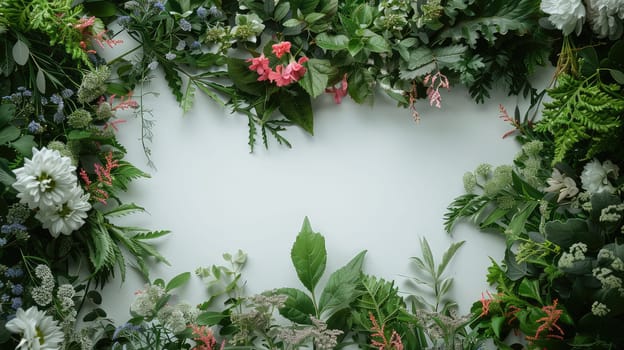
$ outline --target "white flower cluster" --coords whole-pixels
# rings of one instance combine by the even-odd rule
[[[617,289],[620,295],[624,296],[623,282],[621,278],[614,275],[612,270],[608,268],[602,267],[597,267],[592,270],[593,276],[601,282],[602,288],[607,289]]]
[[[144,290],[136,291],[137,297],[131,305],[130,308],[131,312],[144,317],[151,317],[155,316],[155,312],[156,306],[161,298],[165,296],[165,290],[161,286],[153,284],[155,285],[146,285]]]
[[[587,252],[588,248],[586,244],[581,242],[578,242],[571,245],[568,252],[563,252],[558,262],[558,267],[562,269],[572,267],[574,262],[581,261],[585,259],[585,253]]]
[[[562,31],[564,35],[568,35],[574,32],[577,36],[581,33],[583,25],[587,17],[591,26],[592,31],[599,37],[615,40],[622,36],[624,24],[624,2],[621,0],[586,0],[584,5],[582,0],[542,0],[540,7],[543,12],[549,15],[548,21],[558,29]]]
[[[606,305],[601,303],[595,300],[591,307],[591,311],[593,315],[601,317],[601,316],[605,316],[611,311]]]
[[[34,147],[32,159],[25,159],[24,166],[14,171],[16,175],[16,181],[12,186],[19,192],[16,197],[20,198],[20,202],[28,205],[30,209],[38,209],[36,217],[42,224],[43,228],[48,229],[53,237],[57,238],[61,234],[69,235],[83,225],[91,206],[88,201],[89,195],[84,193],[78,182],[75,172],[76,168],[72,165],[69,157],[62,156],[58,151],[45,148],[38,150]]]
[[[591,194],[605,192],[614,193],[616,189],[609,180],[609,178],[617,179],[619,175],[619,167],[608,160],[602,163],[596,159],[595,159],[585,165],[584,169],[581,175],[582,188]]]
[[[172,330],[174,334],[181,333],[187,329],[187,325],[195,322],[199,313],[199,309],[187,303],[178,303],[180,304],[172,305],[168,304],[162,307],[157,313],[157,317],[161,324]]]

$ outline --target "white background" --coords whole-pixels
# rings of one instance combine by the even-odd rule
[[[123,221],[127,224],[171,230],[172,234],[158,241],[158,248],[172,265],[153,265],[151,277],[168,279],[182,272],[213,264],[224,264],[220,254],[241,249],[250,256],[244,274],[248,294],[280,287],[302,288],[290,261],[290,249],[305,216],[309,216],[313,228],[325,236],[328,255],[326,276],[362,250],[367,250],[364,271],[396,282],[402,292],[411,292],[403,276],[413,274],[410,257],[420,255],[419,239],[426,236],[438,260],[452,241],[467,240],[448,269],[455,279],[453,297],[459,302],[461,314],[466,312],[488,287],[485,278],[490,257],[502,259],[504,243],[501,237],[479,232],[468,224],[459,225],[451,236],[443,231],[443,215],[453,199],[463,193],[462,175],[484,162],[495,165],[510,164],[519,147],[513,138],[500,138],[511,126],[499,119],[498,105],[503,104],[511,113],[519,99],[496,92],[484,105],[475,105],[465,89],[454,86],[451,92],[443,91],[443,109],[432,108],[422,99],[417,105],[422,117],[420,124],[415,123],[408,110],[400,108],[383,96],[377,97],[374,106],[358,105],[347,99],[337,106],[329,94],[314,101],[315,137],[293,127],[285,134],[293,145],[292,150],[273,143],[267,151],[260,144],[252,155],[248,151],[246,117],[230,114],[200,93],[192,112],[183,115],[162,79],[156,78],[144,89],[161,92],[159,97],[147,97],[144,104],[153,110],[156,121],[152,154],[157,170],[148,169],[139,139],[141,132],[139,120],[130,116],[127,122],[120,125],[119,140],[129,149],[128,160],[152,174],[152,178],[136,181],[124,199],[144,206],[149,214],[131,216]],[[104,288],[105,309],[119,325],[129,319],[129,305],[144,282],[135,271],[130,270],[125,284],[118,278]],[[194,276],[179,298],[194,304],[206,299],[203,284]],[[550,70],[539,74],[541,88],[549,78]]]

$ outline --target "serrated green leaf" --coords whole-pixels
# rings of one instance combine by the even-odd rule
[[[306,73],[298,83],[313,99],[324,93],[330,76],[336,73],[336,69],[331,64],[330,60],[326,60],[311,58],[304,65],[307,69]]]
[[[180,103],[180,105],[184,113],[189,112],[192,108],[194,103],[195,97],[196,86],[193,81],[194,80],[189,79],[182,99]]]
[[[123,216],[138,212],[144,212],[145,210],[144,208],[137,205],[133,203],[125,203],[103,213],[104,216],[108,216],[117,217]]]
[[[165,289],[167,292],[180,287],[188,282],[191,276],[190,272],[185,272],[176,276],[169,281],[166,286]]]
[[[311,324],[310,316],[317,316],[313,301],[306,293],[294,288],[280,288],[276,290],[276,294],[286,295],[288,297],[283,307],[279,309],[280,314],[287,319],[298,324]]]
[[[299,279],[308,290],[313,294],[317,284],[324,272],[326,265],[327,253],[325,247],[325,238],[320,234],[313,231],[306,216],[301,230],[296,239],[291,251],[291,258]]]
[[[458,45],[453,45],[437,48],[433,50],[433,54],[438,63],[443,66],[450,65],[461,61],[463,54],[467,51],[468,47],[464,45],[456,44]]]
[[[319,312],[324,320],[329,318],[337,312],[346,307],[356,298],[359,293],[357,287],[359,281],[361,277],[361,271],[366,251],[362,251],[344,266],[332,273],[329,278],[327,284],[323,290],[319,302]]]

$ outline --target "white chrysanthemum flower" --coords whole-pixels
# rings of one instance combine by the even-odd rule
[[[76,186],[68,192],[66,203],[50,207],[41,208],[35,217],[42,223],[42,227],[49,230],[52,236],[56,238],[61,233],[68,235],[84,225],[87,212],[92,208],[88,201],[90,194],[85,194],[80,187]]]
[[[609,39],[614,40],[618,39],[622,34],[624,30],[624,1],[618,0],[592,0],[588,2],[588,17],[593,31],[601,38],[609,37]]]
[[[562,30],[564,35],[568,35],[574,32],[578,35],[580,34],[585,18],[586,10],[581,0],[542,0],[540,6],[541,10],[549,15],[548,20],[558,29]]]
[[[40,151],[33,147],[33,155],[31,159],[25,159],[24,166],[14,171],[16,175],[16,181],[12,186],[20,192],[16,196],[20,198],[20,202],[28,205],[31,209],[56,206],[65,202],[67,194],[77,185],[77,178],[75,174],[76,169],[71,163],[71,158],[62,156],[55,150],[50,150],[44,147]]]
[[[620,169],[610,161],[606,161],[603,163],[595,159],[585,165],[584,169],[581,175],[582,188],[589,192],[590,194],[599,193],[605,191],[611,193],[615,192],[615,189],[609,181],[608,176],[612,175],[617,178]]]
[[[23,336],[16,349],[29,350],[55,350],[59,349],[64,338],[63,333],[57,322],[51,316],[47,316],[44,311],[39,311],[35,305],[24,311],[21,307],[17,310],[15,318],[7,322],[5,326],[7,330],[13,333],[18,333]]]

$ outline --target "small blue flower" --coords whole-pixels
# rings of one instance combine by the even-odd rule
[[[164,4],[160,1],[159,1],[155,3],[154,4],[153,6],[159,10],[164,12],[165,8]]]
[[[153,61],[148,64],[148,68],[151,70],[155,70],[158,66],[159,65],[158,61],[155,60]]]
[[[20,284],[15,284],[14,286],[13,284],[12,291],[11,289],[12,294],[18,296],[22,294],[24,289],[23,290],[23,286]]]
[[[53,118],[54,122],[59,123],[63,122],[65,120],[65,116],[62,110],[58,110],[53,116]]]
[[[205,19],[208,13],[208,11],[202,6],[201,6],[197,8],[196,11],[197,16],[201,19]]]
[[[172,60],[176,58],[177,57],[176,54],[170,52],[166,54],[165,53],[165,58],[168,60]]]
[[[22,299],[19,297],[14,297],[16,298],[12,298],[12,303],[11,307],[15,310],[16,310],[22,306]]]
[[[11,230],[11,226],[6,224],[5,224],[0,227],[0,232],[4,234],[9,234]]]
[[[22,276],[23,276],[23,270],[19,267],[10,267],[6,270],[5,275],[6,277],[11,278],[18,278]]]
[[[32,91],[28,90],[24,90],[22,93],[23,96],[26,97],[31,97],[32,95]]]
[[[211,16],[218,17],[222,15],[221,11],[214,5],[212,5],[209,9],[208,11]]]
[[[52,103],[57,105],[63,102],[61,96],[55,93],[50,98],[50,100]]]
[[[17,86],[17,91],[20,92],[26,91],[26,88],[23,86],[19,86],[18,88]]]
[[[182,30],[187,32],[192,30],[192,26],[190,22],[189,22],[184,18],[179,21],[179,25]]]
[[[180,40],[177,45],[176,48],[177,51],[180,51],[184,50],[186,46],[186,42],[184,40]]]
[[[61,96],[66,99],[69,98],[74,95],[74,91],[68,88],[61,91]]]
[[[0,247],[4,247],[2,246],[6,245],[7,241],[5,238],[0,238]],[[0,280],[0,288],[2,288],[2,283]]]
[[[190,46],[191,49],[197,49],[201,48],[201,44],[200,42],[196,40],[197,41],[193,41]]]
[[[28,129],[30,133],[35,134],[42,132],[42,128],[43,129],[40,123],[36,122],[33,119],[28,125]]]
[[[41,97],[40,101],[42,105],[47,105],[48,103],[48,99],[45,97]]]
[[[0,301],[4,303],[8,302],[10,300],[10,296],[6,294],[2,294],[2,296],[0,296]]]

